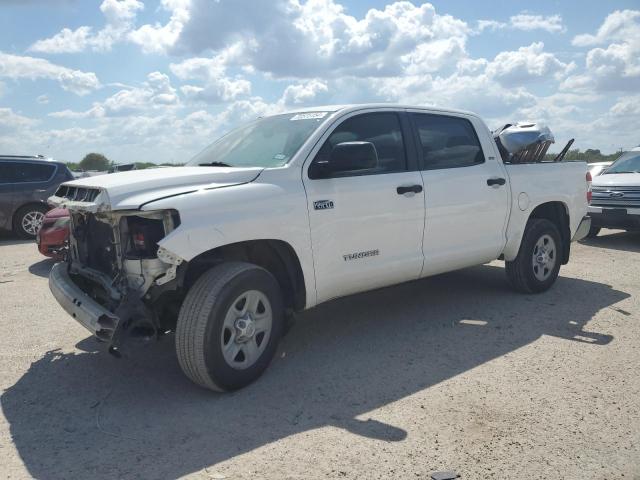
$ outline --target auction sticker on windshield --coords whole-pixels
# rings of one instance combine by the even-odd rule
[[[329,112],[311,112],[307,113],[302,113],[294,115],[290,120],[291,121],[304,120],[316,119],[320,119],[324,118],[327,114]]]

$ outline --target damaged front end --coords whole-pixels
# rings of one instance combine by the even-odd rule
[[[68,260],[53,267],[49,282],[52,293],[66,311],[99,339],[108,343],[110,352],[117,353],[126,338],[150,339],[173,328],[172,323],[176,319],[173,306],[179,294],[184,261],[158,245],[161,240],[179,226],[180,220],[177,211],[110,211],[106,209],[84,208],[76,203],[72,206],[67,204],[71,215]]]

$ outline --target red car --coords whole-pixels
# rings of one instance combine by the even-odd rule
[[[69,235],[69,222],[70,218],[68,210],[60,208],[55,208],[46,213],[42,222],[42,225],[36,236],[39,251],[44,255],[58,260],[62,259],[66,248]]]

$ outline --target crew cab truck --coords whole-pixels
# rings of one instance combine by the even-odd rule
[[[69,260],[55,265],[50,274],[50,290],[65,310],[116,353],[127,337],[148,337],[174,330],[177,357],[185,374],[197,384],[216,391],[237,390],[259,377],[268,365],[292,314],[335,298],[504,258],[508,278],[517,290],[529,293],[546,291],[555,281],[561,266],[569,261],[570,243],[588,232],[586,164],[578,163],[505,165],[489,129],[476,115],[459,111],[383,104],[316,108],[260,118],[227,134],[182,167],[126,172],[64,183],[49,202],[72,212]]]

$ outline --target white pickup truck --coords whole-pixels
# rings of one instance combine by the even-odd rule
[[[585,163],[535,163],[505,164],[490,130],[476,115],[459,111],[383,104],[317,108],[260,118],[222,137],[183,167],[126,172],[66,182],[50,200],[50,204],[71,210],[70,258],[51,269],[50,289],[65,310],[116,353],[126,337],[149,337],[174,330],[178,361],[187,376],[201,386],[220,391],[239,389],[257,378],[268,365],[292,314],[335,298],[484,263],[504,258],[508,278],[517,290],[528,293],[543,292],[555,282],[561,265],[568,263],[571,241],[585,236],[591,224],[586,214],[589,189]]]

